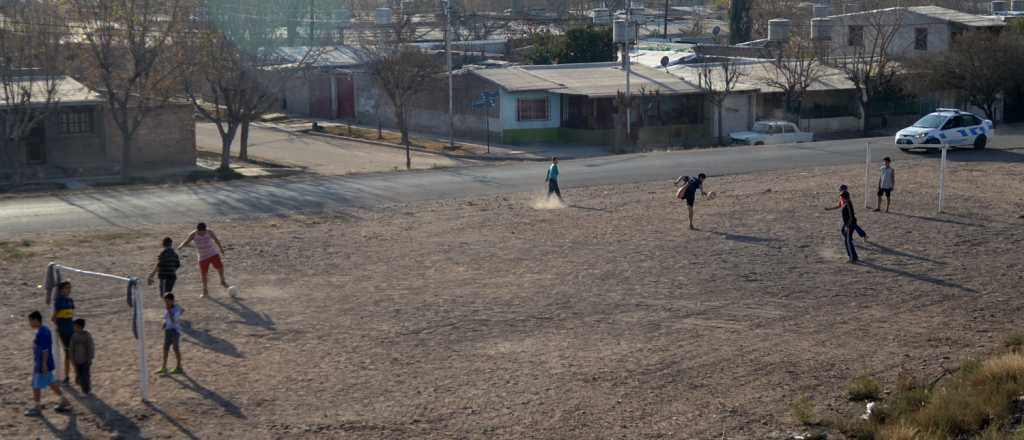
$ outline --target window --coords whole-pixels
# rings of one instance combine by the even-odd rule
[[[517,121],[545,121],[549,120],[549,99],[545,97],[543,98],[521,98],[517,99]]]
[[[60,119],[61,133],[66,135],[85,134],[93,133],[93,113],[92,109],[74,109],[60,113]]]
[[[915,42],[914,46],[915,50],[926,51],[928,50],[928,28],[915,28]]]
[[[848,46],[855,47],[864,47],[864,27],[861,25],[852,25],[848,27]]]

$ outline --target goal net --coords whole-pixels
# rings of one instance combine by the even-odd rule
[[[136,341],[136,349],[138,358],[139,384],[142,400],[148,400],[148,372],[145,351],[144,315],[142,283],[136,278],[85,270],[55,263],[49,263],[44,280],[44,287],[46,291],[46,304],[52,312],[59,284],[66,279],[69,274],[76,274],[92,278],[118,282],[123,286],[127,304],[131,311],[131,330]],[[67,372],[63,371],[65,353],[59,345],[58,338],[54,336],[51,351],[58,370],[66,376]]]

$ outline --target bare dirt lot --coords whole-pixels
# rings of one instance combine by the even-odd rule
[[[1024,164],[952,163],[948,177],[947,214],[935,215],[935,163],[896,163],[898,188],[893,214],[863,210],[862,167],[824,168],[743,176],[712,177],[706,186],[720,197],[698,202],[697,231],[685,230],[685,208],[674,200],[671,183],[564,189],[569,208],[534,209],[535,194],[425,203],[327,215],[246,221],[205,218],[225,243],[229,280],[242,290],[237,300],[216,289],[212,298],[200,300],[193,250],[189,252],[176,292],[185,311],[183,350],[187,376],[151,377],[152,403],[139,402],[134,349],[123,286],[73,276],[78,316],[88,319],[99,353],[94,366],[95,399],[74,394],[72,416],[54,414],[51,396],[43,421],[21,416],[30,401],[31,337],[24,315],[44,306],[39,285],[47,262],[141,276],[148,272],[165,234],[182,240],[190,225],[0,237],[0,438],[339,438],[343,439],[468,438],[607,438],[750,439],[781,438],[796,430],[789,403],[808,394],[823,414],[856,410],[843,396],[843,386],[860,373],[873,373],[889,384],[901,368],[931,378],[966,357],[988,353],[1020,324],[1024,225],[1021,195]],[[863,265],[846,264],[839,237],[839,214],[821,209],[835,203],[839,183],[851,183],[860,220],[872,243],[859,242]],[[159,368],[160,303],[151,288],[147,301],[149,364]]]

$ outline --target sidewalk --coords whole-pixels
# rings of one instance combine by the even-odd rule
[[[429,149],[415,149],[419,151],[467,159],[490,160],[520,160],[535,161],[548,160],[552,157],[558,157],[565,160],[612,155],[606,147],[589,146],[545,145],[518,146],[492,143],[489,154],[487,144],[482,144],[475,140],[455,138],[456,145],[467,154],[454,153]],[[309,118],[294,118],[277,122],[261,122],[254,125],[296,133],[310,133],[313,121],[323,128],[348,127],[349,123],[332,120]],[[383,146],[404,148],[402,145],[355,137],[349,137],[323,133],[315,133]],[[414,132],[410,132],[411,137],[425,139],[444,144],[448,142],[448,137]],[[354,124],[350,124],[354,128],[376,131],[378,127]],[[397,135],[398,130],[383,127],[382,132]]]

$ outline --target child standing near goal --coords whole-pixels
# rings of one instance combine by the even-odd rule
[[[38,310],[28,314],[29,326],[36,331],[33,344],[34,369],[32,373],[32,385],[34,406],[25,412],[26,417],[42,417],[41,392],[48,387],[54,394],[60,398],[60,402],[54,411],[61,412],[70,412],[70,404],[62,392],[54,376],[55,364],[50,350],[53,345],[51,332],[42,322],[42,315]]]
[[[891,195],[895,185],[895,172],[891,165],[891,158],[886,156],[883,160],[883,165],[880,169],[879,185],[877,195],[877,204],[874,211],[877,212],[881,210],[882,198],[884,194],[886,200],[886,207],[885,212],[888,213],[891,205]]]
[[[70,384],[70,374],[71,360],[69,354],[70,344],[74,331],[74,312],[75,306],[74,301],[71,296],[72,286],[71,281],[63,281],[58,286],[58,294],[54,302],[54,310],[51,319],[57,329],[58,336],[64,353],[64,369],[65,377],[62,383],[66,385]]]
[[[91,394],[91,366],[95,353],[95,348],[93,339],[90,333],[85,330],[86,322],[84,319],[78,319],[74,321],[74,333],[71,339],[70,355],[74,364],[76,375],[76,381],[81,388],[83,393],[87,394]]]
[[[162,368],[156,372],[160,375],[167,375],[167,363],[169,351],[173,346],[176,362],[176,368],[170,372],[173,374],[183,374],[180,347],[180,318],[183,313],[183,309],[179,306],[175,304],[175,298],[173,292],[164,296],[165,308],[163,327],[164,331],[163,358]]]
[[[158,261],[148,278],[148,284],[152,285],[156,274],[159,279],[159,292],[162,298],[165,294],[173,292],[174,287],[177,279],[176,272],[181,267],[180,258],[173,246],[173,240],[169,237],[165,237],[162,242],[163,250],[158,257]]]
[[[229,287],[228,283],[225,281],[224,268],[221,258],[224,252],[221,243],[214,232],[208,229],[206,223],[199,223],[196,228],[178,248],[179,250],[193,242],[199,255],[199,263],[203,292],[201,297],[208,295],[208,275],[209,267],[213,266],[218,273],[220,278],[221,285],[225,288]]]

